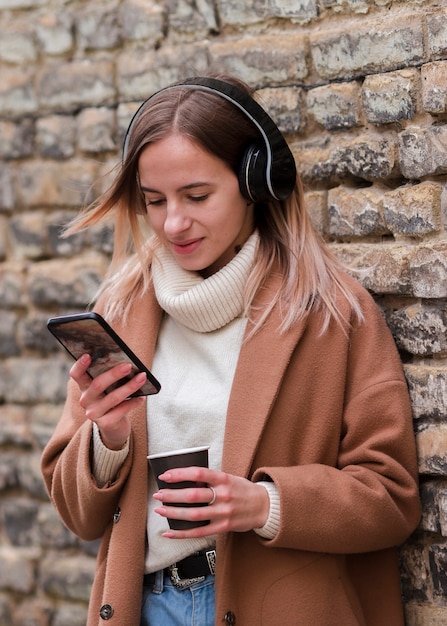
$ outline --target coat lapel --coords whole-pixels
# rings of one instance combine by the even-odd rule
[[[259,331],[253,337],[243,342],[236,370],[228,406],[223,453],[222,470],[237,475],[248,476],[249,471],[265,424],[279,390],[281,382],[293,351],[304,331],[305,321],[297,324],[287,333],[280,334],[278,330],[280,322],[279,307],[275,307]],[[262,293],[263,302],[271,296],[277,287],[277,280],[271,278]],[[253,308],[262,310],[262,303],[258,297]],[[253,324],[248,322],[246,336],[250,333]]]

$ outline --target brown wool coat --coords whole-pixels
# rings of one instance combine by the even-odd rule
[[[409,399],[398,355],[389,332],[374,302],[361,286],[356,286],[365,314],[365,324],[354,324],[347,337],[335,323],[320,337],[320,317],[316,313],[281,337],[277,332],[278,312],[273,313],[261,331],[244,343],[239,357],[228,409],[223,458],[223,470],[255,480],[270,477],[278,486],[281,502],[281,524],[277,537],[267,542],[253,532],[233,533],[217,538],[216,625],[235,622],[236,626],[403,626],[403,615],[395,547],[406,539],[418,523],[420,512],[416,478],[417,469]],[[147,492],[147,442],[145,410],[141,409],[132,415],[131,451],[115,483],[99,490],[90,474],[91,427],[78,404],[77,386],[70,384],[64,413],[42,457],[42,469],[51,498],[65,524],[85,541],[102,537],[87,626],[105,625],[99,610],[108,604],[110,626],[138,626],[144,563]],[[150,366],[162,314],[152,293],[135,305],[128,325],[114,324],[116,330],[138,355]],[[269,288],[262,295],[269,298]]]

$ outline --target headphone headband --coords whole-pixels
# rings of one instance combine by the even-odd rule
[[[143,102],[134,115],[126,132],[123,149],[123,161],[127,155],[132,129],[149,101],[160,93],[180,87],[208,92],[223,98],[235,106],[250,120],[260,133],[264,145],[251,146],[245,156],[239,178],[242,193],[252,201],[271,199],[284,200],[290,195],[294,187],[296,179],[296,168],[293,156],[282,134],[273,120],[261,106],[249,95],[234,85],[218,79],[213,78],[195,77],[166,87],[153,94]]]

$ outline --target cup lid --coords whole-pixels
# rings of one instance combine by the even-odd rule
[[[149,460],[153,459],[158,458],[176,455],[192,453],[208,450],[210,446],[198,446],[200,447],[186,448],[180,449],[153,454],[146,456]]]

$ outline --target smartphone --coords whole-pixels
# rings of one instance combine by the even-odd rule
[[[78,314],[59,316],[50,318],[47,323],[47,328],[62,345],[69,354],[77,361],[85,353],[91,355],[92,361],[87,373],[93,378],[116,365],[123,363],[132,363],[132,369],[129,375],[121,379],[106,389],[105,394],[110,392],[128,381],[139,372],[146,372],[147,380],[141,388],[132,394],[132,396],[150,395],[158,393],[161,387],[160,383],[102,317],[93,311]]]

